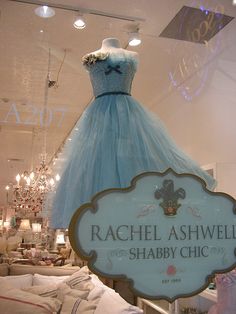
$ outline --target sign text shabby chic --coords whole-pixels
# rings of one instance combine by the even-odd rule
[[[88,259],[90,268],[101,275],[109,277],[124,277],[131,281],[135,294],[149,298],[162,298],[172,301],[178,297],[196,294],[207,286],[209,278],[214,272],[228,271],[236,265],[235,250],[236,229],[235,200],[227,194],[208,191],[203,181],[197,177],[189,174],[176,174],[171,169],[163,173],[144,173],[134,178],[130,187],[125,189],[112,189],[96,194],[91,203],[83,205],[75,214],[71,222],[69,232],[73,248],[84,258]]]

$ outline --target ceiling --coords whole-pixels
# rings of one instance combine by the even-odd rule
[[[74,125],[93,97],[88,75],[81,63],[82,56],[99,48],[104,38],[115,37],[119,39],[123,47],[127,47],[129,33],[137,23],[98,15],[86,14],[87,28],[78,31],[72,26],[75,15],[74,10],[55,9],[55,16],[47,19],[40,18],[33,13],[37,5],[4,0],[0,0],[0,145],[1,149],[0,154],[1,173],[0,178],[0,206],[6,206],[6,195],[5,186],[14,181],[16,174],[26,169],[31,170],[39,164],[43,150],[47,151],[47,163],[53,164]],[[224,84],[227,80],[227,104],[234,102],[236,73],[236,19],[234,19],[216,34],[210,41],[203,44],[159,37],[167,25],[184,5],[197,8],[204,8],[211,11],[223,13],[232,17],[236,17],[236,9],[231,0],[218,1],[214,0],[118,0],[66,0],[48,0],[47,4],[95,10],[115,14],[142,18],[144,21],[139,23],[142,45],[128,49],[139,52],[140,64],[133,86],[133,95],[145,106],[159,115],[166,123],[173,135],[186,151],[194,155],[194,148],[189,137],[192,131],[184,132],[177,128],[176,120],[180,120],[191,112],[191,123],[194,128],[196,100],[200,103],[203,96],[205,103],[208,96],[207,91],[211,77],[211,88],[218,92],[222,88],[221,96],[225,93]],[[45,84],[48,71],[52,81],[56,81],[55,86],[46,91]],[[209,72],[209,65],[213,67],[218,58],[221,58],[220,71]],[[44,126],[43,108],[47,108],[46,126]],[[196,137],[196,149],[201,146],[200,140]],[[215,152],[213,143],[211,150]],[[203,118],[203,125],[207,122]],[[206,112],[200,112],[204,116]],[[201,162],[205,161],[203,156]],[[44,136],[46,131],[46,141]]]

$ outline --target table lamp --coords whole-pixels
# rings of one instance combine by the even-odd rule
[[[23,232],[22,239],[22,243],[26,242],[25,241],[25,233],[30,230],[31,230],[30,222],[29,219],[23,219],[22,218],[21,223],[19,227],[19,231],[22,231]]]
[[[66,244],[65,240],[65,236],[64,233],[59,233],[61,234],[57,234],[56,238],[56,242],[58,251],[60,251],[60,248],[65,247],[65,242]]]
[[[33,237],[34,237],[35,242],[39,242],[40,238],[41,230],[42,232],[41,224],[39,223],[32,223],[32,231],[34,235]]]

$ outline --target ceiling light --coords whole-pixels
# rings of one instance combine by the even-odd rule
[[[137,30],[136,32],[130,33],[129,41],[129,45],[132,46],[137,46],[141,44],[141,41],[140,36]]]
[[[43,6],[37,7],[35,10],[35,14],[40,17],[45,18],[49,18],[55,15],[55,11],[51,8],[45,5]]]
[[[73,24],[73,26],[77,29],[82,29],[86,27],[86,24],[84,20],[82,15],[81,14],[77,14],[76,18]]]
[[[232,4],[235,5],[236,5],[236,0],[233,0]]]

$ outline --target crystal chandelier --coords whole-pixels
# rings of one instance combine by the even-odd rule
[[[42,212],[47,193],[52,191],[55,185],[56,181],[60,181],[60,176],[57,174],[54,178],[51,174],[51,171],[49,167],[46,163],[46,145],[47,131],[46,124],[47,116],[48,90],[50,86],[49,70],[50,68],[50,51],[49,49],[48,70],[45,83],[44,103],[43,114],[43,137],[42,158],[39,166],[33,172],[24,171],[20,176],[19,172],[16,177],[16,184],[11,184],[11,187],[6,185],[7,195],[7,200],[9,205],[11,205],[17,214],[21,216],[28,216],[33,213],[36,216],[38,212]],[[9,202],[9,192],[10,188],[12,192],[11,200]]]
[[[47,193],[52,191],[57,180],[58,182],[60,178],[58,174],[54,177],[49,173],[51,172],[49,168],[46,164],[43,158],[39,167],[37,167],[35,171],[30,173],[28,171],[24,171],[21,175],[17,173],[16,180],[16,184],[12,184],[12,199],[10,203],[13,208],[14,208],[16,213],[21,216],[24,216],[33,212],[35,215],[43,210],[43,206]],[[9,190],[11,186],[7,186],[6,189]]]

